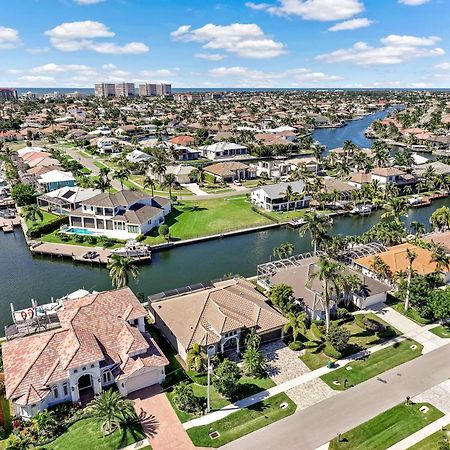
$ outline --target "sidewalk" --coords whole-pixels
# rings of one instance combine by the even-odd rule
[[[404,316],[390,307],[383,304],[373,305],[369,312],[372,312],[385,321],[397,329],[407,337],[414,340],[423,345],[423,354],[427,353],[440,347],[447,344],[446,340],[439,337],[428,330],[436,326],[436,324],[421,326],[410,319]]]
[[[408,449],[412,446],[421,441],[432,434],[438,431],[443,427],[447,426],[450,422],[450,414],[447,414],[434,422],[390,447],[386,450],[404,450]]]
[[[407,338],[403,336],[399,336],[367,349],[337,361],[333,369],[329,369],[325,366],[280,384],[269,389],[258,393],[252,396],[242,399],[219,410],[198,418],[194,419],[183,424],[185,430],[202,425],[206,425],[224,418],[242,408],[245,408],[259,402],[278,394],[289,390],[300,385],[304,384],[321,376],[345,366],[349,363],[360,358],[368,355],[397,343],[401,342]]]

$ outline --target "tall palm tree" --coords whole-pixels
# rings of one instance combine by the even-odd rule
[[[420,238],[425,232],[426,231],[425,226],[423,223],[416,221],[412,221],[410,225],[411,230],[416,234],[416,236]]]
[[[186,362],[189,370],[193,370],[198,373],[199,373],[204,369],[205,365],[206,358],[205,354],[200,347],[198,343],[194,343],[187,353],[187,358]]]
[[[338,280],[337,287],[338,285],[339,290],[343,295],[344,302],[347,307],[350,302],[351,296],[353,294],[358,294],[363,288],[362,281],[357,275],[353,274],[348,274],[350,275],[345,275],[341,276]]]
[[[107,266],[112,283],[113,287],[120,288],[128,286],[129,282],[129,277],[137,278],[139,274],[139,269],[133,262],[132,258],[126,258],[115,255],[113,255],[110,259]]]
[[[154,180],[149,176],[145,176],[143,185],[144,189],[150,189],[151,191],[151,195],[153,198],[154,194],[154,190],[156,186],[156,184]]]
[[[306,315],[304,312],[292,311],[286,314],[286,318],[288,321],[284,327],[284,333],[292,332],[294,342],[296,342],[298,335],[306,331],[306,327],[305,323],[306,319]]]
[[[279,259],[282,259],[287,258],[293,254],[294,246],[292,243],[286,242],[275,248],[274,247],[273,252],[274,256],[278,256]]]
[[[28,205],[23,208],[24,218],[27,222],[28,221],[35,223],[38,217],[41,222],[43,221],[43,214],[39,207],[35,204],[31,204],[33,205]]]
[[[128,178],[131,172],[129,169],[124,166],[123,166],[114,171],[113,176],[112,174],[113,179],[117,180],[120,182],[121,186],[121,190],[123,190],[123,185],[124,181],[128,180]]]
[[[169,192],[169,198],[173,197],[172,196],[172,189],[177,185],[177,181],[176,178],[174,174],[167,174],[166,176],[165,174],[164,180],[161,186],[164,188],[167,188]]]
[[[387,211],[382,214],[382,219],[389,218],[393,217],[396,222],[401,222],[400,218],[403,216],[406,216],[407,210],[407,206],[406,201],[402,198],[398,197],[389,198],[386,206]]]
[[[444,273],[444,270],[448,271],[450,264],[450,257],[445,247],[441,244],[432,242],[432,248],[431,246],[432,253],[431,258],[431,262],[434,262],[436,265],[436,272],[440,273]]]
[[[136,415],[132,401],[129,400],[122,396],[119,392],[108,389],[99,395],[91,401],[86,409],[90,413],[95,417],[102,421],[102,431],[106,434],[111,433],[116,427],[120,426],[120,422],[127,417],[132,417]]]
[[[431,214],[430,222],[434,229],[440,231],[444,231],[450,229],[450,209],[445,206],[437,209]]]
[[[97,189],[101,190],[101,192],[104,192],[110,189],[111,187],[111,182],[108,177],[103,177],[101,176],[95,180],[94,183],[94,188]]]
[[[381,257],[377,255],[375,255],[370,265],[370,268],[376,276],[383,280],[388,279],[390,278],[392,274],[391,273],[389,267]]]
[[[165,176],[167,169],[166,163],[164,159],[160,158],[155,158],[153,162],[150,164],[150,168],[153,174],[160,180]]]
[[[405,311],[407,311],[409,307],[410,293],[410,288],[413,272],[413,263],[414,261],[417,257],[417,253],[411,249],[407,249],[406,252],[406,257],[408,261],[408,272],[407,285],[407,289],[405,301]]]
[[[331,227],[331,221],[329,216],[316,214],[317,213],[307,213],[304,217],[304,223],[300,226],[299,231],[300,235],[303,236],[309,231],[311,235],[311,241],[312,239],[314,253],[316,253],[320,244],[328,238],[327,232]]]
[[[322,285],[322,290],[321,295],[325,310],[326,324],[326,331],[328,334],[330,322],[330,305],[333,294],[337,295],[339,288],[339,281],[342,275],[342,265],[338,262],[332,260],[326,257],[321,257],[317,264],[317,271],[310,273],[308,277],[308,285],[315,279],[319,280]]]

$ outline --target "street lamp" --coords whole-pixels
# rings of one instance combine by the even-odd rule
[[[210,389],[211,375],[213,371],[213,367],[211,364],[210,360],[210,356],[208,354],[207,359],[207,364],[208,362],[207,371],[207,411],[205,412],[209,413],[210,411]]]

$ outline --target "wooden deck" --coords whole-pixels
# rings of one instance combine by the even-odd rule
[[[13,232],[14,228],[21,225],[20,217],[15,217],[14,219],[10,219],[0,218],[0,227],[5,233],[9,232]]]

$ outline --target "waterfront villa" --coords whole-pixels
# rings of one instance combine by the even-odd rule
[[[299,302],[312,320],[325,319],[325,305],[322,298],[323,286],[323,282],[317,279],[309,280],[310,275],[318,270],[317,265],[320,257],[314,256],[301,259],[296,259],[294,264],[289,264],[283,265],[283,261],[270,267],[270,263],[258,267],[258,273],[264,275],[263,266],[267,266],[269,277],[261,276],[258,277],[258,284],[267,289],[275,285],[285,284],[293,288],[295,300]],[[390,286],[352,269],[344,265],[343,271],[343,275],[353,275],[357,277],[361,283],[358,289],[353,292],[348,293],[346,298],[340,297],[336,299],[336,292],[332,292],[331,305],[331,311],[336,310],[338,303],[341,301],[351,302],[361,309],[366,308],[372,305],[385,301],[387,292],[392,288]]]
[[[268,211],[284,211],[297,209],[307,207],[311,199],[310,195],[304,196],[305,184],[303,181],[296,181],[294,182],[286,182],[270,185],[260,187],[252,191],[251,196],[251,201],[254,205],[262,208]],[[289,187],[292,190],[293,198],[288,199],[286,195]]]
[[[244,333],[248,330],[254,329],[261,338],[262,342],[269,342],[283,337],[283,328],[287,320],[266,302],[266,298],[256,290],[253,284],[242,278],[236,278],[225,281],[217,282],[207,287],[194,291],[186,290],[187,294],[161,298],[160,294],[150,298],[149,306],[156,325],[180,355],[185,362],[188,350],[196,343],[209,355],[234,351],[239,352],[243,344]]]
[[[219,162],[211,165],[204,168],[204,172],[209,174],[214,177],[215,180],[221,182],[231,182],[235,180],[247,180],[256,178],[256,169],[249,166],[241,162],[237,161],[230,161],[228,162]]]
[[[203,156],[211,160],[224,159],[229,159],[243,157],[247,156],[248,152],[247,147],[235,143],[225,142],[219,142],[213,144],[199,147],[203,154]]]
[[[159,196],[152,197],[140,191],[127,191],[123,190],[113,194],[108,192],[102,193],[82,202],[78,209],[70,213],[69,218],[70,227],[64,231],[69,233],[101,235],[119,239],[134,239],[140,234],[144,234],[163,223],[167,214],[171,212],[171,200]]]
[[[167,359],[145,329],[146,310],[128,287],[122,289],[92,294],[76,299],[64,300],[62,308],[56,312],[60,328],[7,341],[2,346],[5,379],[6,397],[12,402],[14,415],[27,419],[51,406],[65,402],[79,403],[84,404],[108,387],[116,386],[121,394],[127,395],[135,391],[164,381]]]
[[[37,179],[37,183],[41,189],[45,192],[49,192],[65,187],[74,187],[76,183],[74,178],[70,172],[66,172],[59,170],[53,170],[42,174]]]
[[[42,195],[37,198],[37,203],[40,208],[59,215],[68,215],[73,211],[80,207],[81,203],[88,200],[93,197],[101,194],[101,190],[96,189],[76,187],[65,187]]]

